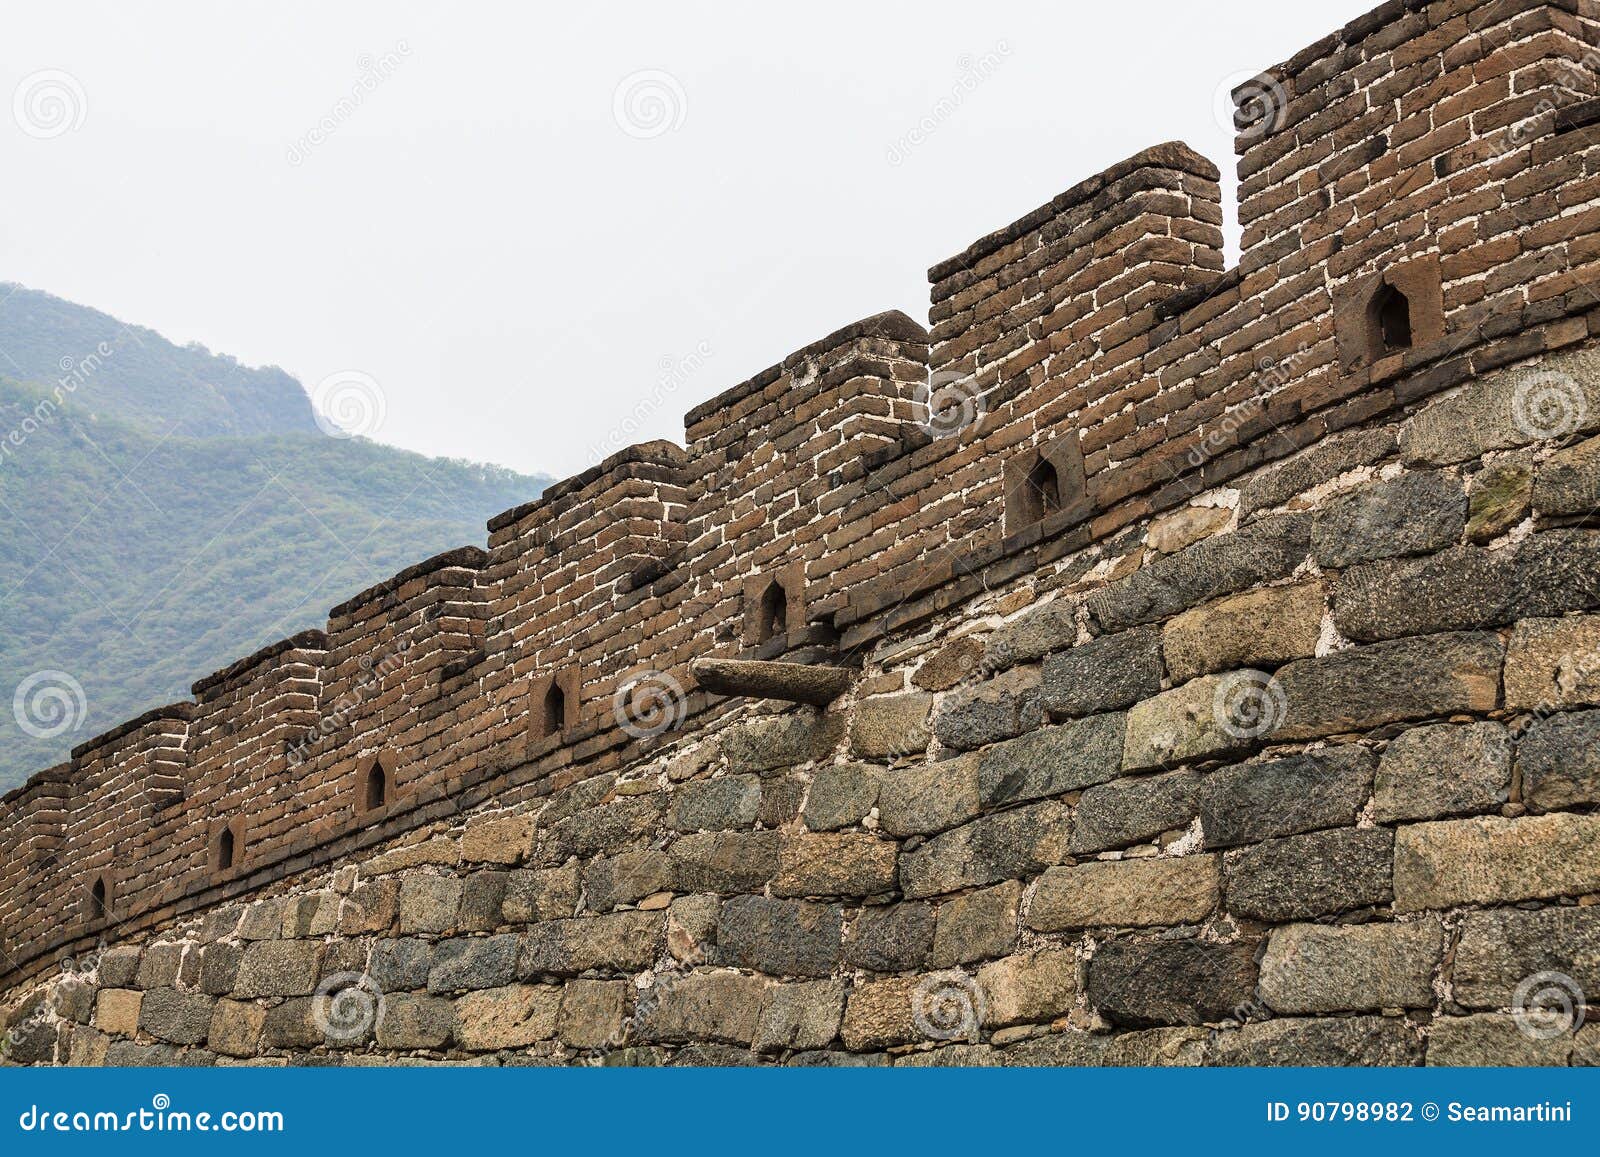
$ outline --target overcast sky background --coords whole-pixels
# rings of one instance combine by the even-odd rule
[[[0,275],[255,364],[280,364],[308,385],[352,369],[378,383],[384,406],[378,441],[564,477],[631,441],[681,437],[684,411],[837,327],[891,307],[926,320],[927,268],[1105,166],[1157,141],[1183,139],[1233,174],[1226,87],[1282,60],[1372,6],[1374,0],[1082,3],[818,3],[790,6],[672,3],[541,6],[505,3],[92,3],[6,4],[0,28],[0,85],[14,107],[0,122]],[[69,124],[19,124],[16,100],[30,86],[66,93]]]

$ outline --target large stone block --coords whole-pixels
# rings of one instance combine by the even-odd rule
[[[977,973],[978,986],[983,995],[982,1022],[986,1027],[1003,1027],[1022,1023],[1048,1021],[1072,1010],[1079,994],[1077,954],[1072,948],[1053,948],[1012,956],[983,965]]]
[[[468,822],[460,839],[460,856],[463,861],[510,865],[520,863],[532,850],[533,818],[530,814],[495,815]]]
[[[1505,534],[1526,518],[1531,507],[1533,494],[1533,472],[1529,465],[1522,462],[1501,462],[1487,467],[1471,478],[1466,536],[1469,543],[1486,544]]]
[[[738,896],[724,903],[717,929],[718,953],[723,962],[777,976],[823,977],[832,973],[842,959],[842,910],[839,906],[754,896]]]
[[[586,909],[597,912],[611,911],[621,905],[635,904],[647,896],[672,889],[676,882],[674,860],[666,853],[652,847],[628,851],[590,861],[583,869],[583,889]],[[572,914],[569,908],[560,915]]]
[[[1161,644],[1171,678],[1176,684],[1219,671],[1277,665],[1286,661],[1314,655],[1320,635],[1324,608],[1324,591],[1317,581],[1247,592],[1189,611],[1168,622],[1162,631]]]
[[[1517,622],[1508,645],[1504,674],[1506,707],[1514,709],[1548,711],[1575,706],[1600,705],[1600,616],[1589,615],[1550,619],[1530,619]]]
[[[1188,856],[1094,862],[1075,867],[1057,867],[1047,870],[1038,882],[1025,921],[1030,928],[1045,932],[1094,927],[1146,927],[1200,922],[1215,910],[1219,895],[1219,874],[1216,856]]]
[[[155,988],[145,992],[141,1007],[139,1027],[156,1038],[177,1044],[195,1045],[206,1041],[216,1000],[204,994],[182,992],[173,988]]]
[[[931,905],[919,902],[907,902],[864,909],[848,930],[844,946],[844,960],[851,966],[879,972],[896,972],[913,970],[926,966],[932,949],[935,932],[935,916]]]
[[[1600,907],[1562,907],[1540,910],[1500,909],[1468,913],[1463,921],[1452,974],[1452,992],[1458,1003],[1469,1008],[1507,1008],[1516,1005],[1518,990],[1527,984],[1522,1003],[1529,1008],[1547,1007],[1565,997],[1573,1006],[1600,998]]]
[[[304,941],[256,941],[248,946],[241,962],[233,994],[242,999],[273,996],[307,996],[315,990],[322,960],[323,944]]]
[[[94,1025],[103,1032],[115,1035],[134,1036],[138,1030],[143,993],[137,990],[127,989],[101,988],[97,994],[94,1021]]]
[[[1071,718],[1121,710],[1159,692],[1162,672],[1160,632],[1152,626],[1110,634],[1048,657],[1044,663],[1043,700],[1046,710],[1055,718]]]
[[[1495,904],[1600,891],[1600,816],[1583,816],[1566,813],[1510,819],[1487,817],[1402,826],[1396,833],[1394,886],[1396,910],[1442,909],[1461,904]]]
[[[405,877],[401,884],[399,923],[400,931],[407,933],[443,933],[454,927],[463,889],[462,880],[451,877],[414,874]]]
[[[668,814],[668,824],[681,832],[718,831],[750,827],[756,821],[761,799],[761,781],[758,776],[745,774],[689,782],[676,787]]]
[[[592,1049],[616,1047],[623,1043],[630,988],[628,981],[578,980],[568,981],[561,989],[561,1002],[557,1022],[557,1035],[569,1048]]]
[[[1126,717],[1121,713],[1096,716],[1041,730],[989,748],[978,759],[979,797],[986,807],[1057,796],[1111,780],[1120,774]]]
[[[263,1025],[263,1041],[267,1047],[277,1049],[311,1049],[326,1043],[323,1030],[317,1022],[318,1018],[313,1009],[314,1001],[310,998],[298,997],[285,1000],[268,1009]],[[395,998],[386,996],[384,1006],[385,1010]]]
[[[985,643],[985,666],[991,670],[1001,670],[1020,663],[1036,661],[1049,653],[1071,647],[1076,640],[1078,632],[1076,617],[1077,603],[1069,599],[1058,599],[1030,609],[1017,618],[999,627],[990,634]]]
[[[684,836],[676,840],[668,850],[671,861],[671,877],[678,890],[686,892],[713,892],[732,893],[761,891],[778,870],[780,836],[777,831],[703,833]]]
[[[1278,758],[1252,760],[1216,772],[1204,778],[1197,795],[1207,848],[1225,848],[1323,828],[1352,825],[1370,793],[1378,758],[1361,746],[1347,745]]]
[[[1424,1048],[1419,1034],[1401,1018],[1369,1015],[1333,1018],[1283,1018],[1245,1024],[1235,1030],[1218,1032],[1213,1040],[1208,1063],[1225,1066],[1374,1067],[1414,1066],[1422,1063]]]
[[[931,693],[914,692],[866,698],[858,703],[852,719],[850,733],[851,750],[858,758],[891,760],[926,751],[930,737],[928,723],[933,701]]]
[[[1564,1026],[1559,1015],[1532,1013],[1519,1018],[1509,1015],[1487,1014],[1437,1018],[1430,1024],[1426,1064],[1433,1066],[1499,1067],[1566,1066],[1572,1053],[1573,1039],[1569,1024]]]
[[[848,994],[840,1035],[846,1048],[856,1052],[885,1048],[926,1039],[914,1020],[913,1006],[922,980],[915,977],[892,978],[855,985]]]
[[[662,792],[647,795],[629,796],[585,809],[556,821],[540,835],[537,844],[537,858],[540,865],[550,867],[561,865],[574,855],[584,859],[621,850],[645,839],[657,828],[666,802]]]
[[[1510,795],[1512,742],[1508,731],[1498,723],[1442,724],[1410,729],[1391,741],[1384,753],[1375,777],[1374,818],[1381,823],[1496,810]]]
[[[1018,915],[1023,888],[1019,881],[1005,881],[991,887],[973,891],[939,905],[931,961],[934,968],[944,968],[1009,954],[1015,947],[1018,937]]]
[[[1311,544],[1311,515],[1298,513],[1265,517],[1251,526],[1205,540],[1176,553],[1160,557],[1132,575],[1090,594],[1086,601],[1093,619],[1106,632],[1163,620],[1210,600],[1288,576],[1305,560]]]
[[[1385,481],[1369,483],[1328,503],[1315,517],[1312,534],[1313,550],[1321,567],[1341,568],[1355,563],[1403,555],[1434,552],[1459,542],[1466,524],[1467,501],[1461,479],[1439,471],[1416,471]]]
[[[807,710],[798,713],[744,720],[721,733],[721,746],[730,766],[736,772],[763,772],[783,767],[795,766],[824,758],[841,739],[842,723],[837,717]]]
[[[1396,450],[1395,430],[1360,430],[1329,436],[1272,469],[1257,473],[1240,486],[1239,517],[1241,524],[1260,511],[1284,505],[1297,496],[1335,479],[1346,472],[1377,463]]]
[[[1517,747],[1516,766],[1521,778],[1523,801],[1540,810],[1566,809],[1600,803],[1600,710],[1556,715],[1536,721],[1523,735]]]
[[[1090,853],[1149,841],[1165,832],[1186,828],[1198,814],[1197,797],[1202,777],[1193,772],[1185,771],[1120,779],[1090,789],[1084,793],[1075,812],[1070,848],[1073,853]]]
[[[885,772],[880,781],[878,800],[879,822],[885,832],[898,837],[941,831],[975,818],[981,812],[978,757],[964,756],[953,759],[900,768]]]
[[[901,889],[908,898],[921,898],[1033,874],[1065,859],[1071,826],[1068,809],[1057,803],[1045,802],[987,816],[935,837],[925,845],[900,857]]]
[[[1115,1024],[1133,1026],[1212,1024],[1231,1017],[1253,998],[1257,976],[1252,944],[1221,944],[1193,939],[1177,940],[1113,940],[1100,946],[1089,964],[1086,988],[1090,1004]]]
[[[972,687],[949,692],[934,720],[934,732],[945,746],[960,751],[972,750],[988,744],[1015,737],[1038,726],[1043,716],[1039,671],[1034,668],[1016,668]]]
[[[895,886],[898,845],[868,833],[797,833],[785,835],[780,846],[779,872],[772,882],[772,895],[782,897],[864,897],[892,891]]]
[[[170,987],[177,983],[185,956],[191,946],[186,942],[179,941],[155,944],[146,947],[138,967],[137,986],[146,990],[161,987]],[[281,915],[274,927],[281,927]],[[277,913],[279,909],[274,907],[273,912]]]
[[[1037,1036],[1001,1050],[1005,1064],[1010,1066],[1094,1067],[1193,1067],[1203,1064],[1208,1030],[1196,1027],[1182,1027],[1100,1034],[1069,1030]]]
[[[1432,1007],[1436,1000],[1431,981],[1444,953],[1444,932],[1438,920],[1430,919],[1419,922],[1341,926],[1299,924],[1273,930],[1261,965],[1260,998],[1277,1013],[1296,1014]]]
[[[838,1035],[845,1004],[845,986],[841,980],[819,980],[810,982],[774,983],[767,987],[757,1022],[753,1046],[756,1052],[768,1053],[789,1050],[825,1049]]]
[[[1498,703],[1503,645],[1495,634],[1442,634],[1376,644],[1289,663],[1275,677],[1283,707],[1283,722],[1270,735],[1275,742],[1367,730],[1394,722],[1462,712],[1482,713],[1494,710]]]
[[[878,804],[881,770],[862,764],[841,764],[819,768],[813,777],[805,799],[802,815],[807,828],[817,831],[831,831],[859,824]]]
[[[201,955],[201,968],[198,986],[202,992],[212,995],[225,995],[232,991],[244,952],[244,946],[236,943],[216,942],[205,945]]]
[[[441,941],[434,952],[427,980],[428,991],[436,992],[496,988],[509,984],[516,975],[519,937],[510,933],[482,938],[455,938]]]
[[[456,1041],[461,1047],[471,1050],[492,1050],[525,1047],[554,1036],[562,991],[557,986],[511,985],[468,992],[456,1001]]]
[[[264,1007],[248,1002],[241,1002],[224,999],[217,1001],[213,1010],[206,1041],[213,1051],[229,1056],[244,1058],[253,1057],[258,1054],[267,1011]]]
[[[1267,677],[1262,672],[1243,672],[1201,677],[1135,705],[1128,711],[1122,765],[1128,771],[1168,768],[1248,749],[1270,733],[1281,712],[1269,718],[1252,715],[1251,703],[1276,711]]]
[[[1535,509],[1546,516],[1591,516],[1600,508],[1600,438],[1592,438],[1554,454],[1538,468],[1532,499]]]
[[[554,921],[533,925],[522,939],[518,961],[518,976],[523,979],[546,975],[574,975],[593,969],[636,973],[652,966],[663,951],[665,913],[658,911],[626,911],[607,915]]]
[[[1255,847],[1228,852],[1224,858],[1228,911],[1243,917],[1275,923],[1293,920],[1305,920],[1386,904],[1392,900],[1393,832],[1383,829],[1340,829],[1270,840]]]
[[[426,986],[433,959],[433,947],[428,941],[418,938],[374,941],[370,954],[369,973],[382,991],[390,992],[420,989]]]
[[[438,1050],[448,1046],[456,1032],[456,1011],[450,1000],[438,997],[406,994],[397,994],[385,998],[382,1014],[375,1024],[375,1039],[381,1048],[403,1050]]]
[[[634,1020],[634,1030],[641,1040],[660,1042],[684,1042],[707,1040],[750,1045],[754,1039],[760,1012],[769,982],[761,977],[721,970],[660,976],[653,988],[640,993]]]

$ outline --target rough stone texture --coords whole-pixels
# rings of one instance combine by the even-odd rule
[[[450,1043],[456,1031],[456,1014],[453,1004],[445,998],[405,994],[386,997],[382,1016],[376,1022],[375,1037],[380,1047],[399,1049],[442,1049]]]
[[[748,1045],[753,1041],[768,982],[764,978],[721,970],[663,977],[652,990],[640,996],[633,1027],[642,1040],[663,1042],[707,1040]]]
[[[1526,463],[1515,462],[1499,464],[1485,469],[1472,479],[1469,498],[1466,538],[1471,543],[1486,544],[1506,533],[1523,520],[1530,510],[1533,494],[1533,471]]]
[[[1216,944],[1197,940],[1118,940],[1101,945],[1089,963],[1086,989],[1090,1005],[1115,1024],[1133,1027],[1213,1023],[1229,1018],[1253,997],[1257,976],[1253,944]]]
[[[1277,1013],[1298,1014],[1427,1007],[1434,1005],[1432,977],[1444,954],[1444,932],[1439,922],[1431,919],[1413,923],[1346,926],[1294,925],[1273,930],[1261,965],[1260,996]]]
[[[1520,777],[1524,803],[1541,810],[1567,809],[1600,802],[1600,711],[1584,711],[1554,716],[1534,722],[1524,734],[1517,748],[1516,767]]]
[[[418,938],[378,941],[373,944],[370,957],[369,972],[375,982],[385,992],[420,989],[426,986],[433,959],[433,947],[428,941]]]
[[[244,953],[244,945],[218,942],[206,945],[202,952],[201,969],[198,985],[201,991],[211,995],[224,995],[232,991]],[[101,978],[104,984],[104,966],[102,965]]]
[[[1580,616],[1556,619],[1530,619],[1517,622],[1508,645],[1504,673],[1505,703],[1508,708],[1542,711],[1600,704],[1600,616]]]
[[[905,1044],[926,1039],[915,1023],[913,1009],[919,983],[917,977],[884,979],[855,985],[848,994],[840,1035],[846,1049],[859,1052]]]
[[[1069,1030],[1035,1037],[1002,1050],[1007,1065],[1049,1066],[1158,1067],[1194,1067],[1204,1062],[1207,1030],[1199,1028],[1159,1028],[1104,1036]]]
[[[1488,712],[1497,706],[1503,646],[1496,635],[1466,633],[1397,640],[1290,663],[1277,672],[1276,680],[1285,705],[1283,723],[1271,733],[1274,742],[1304,739],[1372,728],[1388,723],[1460,712]]]
[[[842,910],[839,906],[742,895],[724,903],[717,929],[718,952],[724,963],[757,970],[773,976],[824,977],[830,975],[842,959]]]
[[[744,695],[824,706],[850,688],[853,673],[840,668],[797,663],[723,659],[704,657],[691,662],[691,671],[699,687],[718,694]]]
[[[1027,926],[1045,932],[1094,927],[1143,927],[1201,922],[1215,909],[1219,896],[1219,870],[1214,855],[1176,858],[1167,857],[1091,863],[1076,867],[1052,867],[1041,876],[1027,911]]]
[[[785,837],[780,847],[779,870],[771,885],[772,895],[780,897],[866,897],[892,890],[896,882],[897,845],[868,833],[805,833]]]
[[[1198,814],[1197,798],[1202,778],[1192,771],[1120,779],[1091,789],[1084,793],[1075,812],[1070,847],[1072,853],[1096,852],[1151,840],[1162,833],[1187,827]]]
[[[1205,776],[1197,796],[1207,848],[1225,848],[1323,828],[1352,825],[1370,793],[1377,759],[1370,751],[1351,745],[1279,758],[1252,760]]]
[[[681,891],[709,891],[729,893],[760,890],[778,871],[780,836],[775,830],[731,833],[708,833],[685,836],[675,841],[669,850],[671,879]]]
[[[643,970],[654,963],[663,946],[664,918],[660,912],[640,911],[577,919],[552,921],[533,925],[522,939],[518,961],[518,976],[523,979],[541,975],[574,975],[594,968],[629,972]]]
[[[1226,527],[1232,519],[1232,513],[1224,507],[1206,506],[1187,506],[1152,521],[1146,533],[1146,544],[1151,550],[1164,554],[1173,553],[1212,535]]]
[[[621,905],[635,904],[646,897],[671,888],[678,878],[672,857],[654,849],[640,849],[590,861],[583,873],[583,892],[587,909],[598,912],[609,911]]]
[[[1533,505],[1541,514],[1549,516],[1585,516],[1593,514],[1600,505],[1600,438],[1593,438],[1558,452],[1539,467],[1532,497]]]
[[[1015,668],[969,689],[960,689],[949,693],[934,721],[934,731],[943,745],[959,751],[972,750],[994,742],[1015,737],[1038,726],[1043,712],[1040,688],[1040,672],[1033,668]]]
[[[1043,704],[1054,718],[1071,718],[1124,709],[1160,691],[1162,668],[1160,631],[1147,627],[1111,634],[1048,656],[1043,666]]]
[[[1484,817],[1410,825],[1397,828],[1394,880],[1396,910],[1445,909],[1459,903],[1498,904],[1533,898],[1600,892],[1600,816],[1552,815],[1511,819]]]
[[[1018,936],[1017,920],[1023,888],[1017,880],[1005,882],[951,899],[939,906],[931,959],[932,967],[944,968],[1008,954],[1014,949]]]
[[[199,1044],[205,1041],[210,1025],[215,999],[203,994],[181,992],[172,988],[163,987],[145,991],[141,1007],[139,1027],[145,1032],[159,1039],[178,1044]]]
[[[736,775],[686,783],[675,791],[667,822],[675,829],[683,832],[716,831],[748,827],[755,822],[759,810],[761,795],[761,779],[754,775]]]
[[[1293,920],[1306,920],[1389,903],[1392,899],[1393,832],[1381,829],[1363,830],[1340,829],[1270,840],[1253,847],[1229,852],[1224,857],[1227,909],[1235,915],[1276,923]]]
[[[557,1034],[564,1043],[576,1049],[595,1049],[615,1046],[622,1042],[630,986],[626,981],[579,980],[570,981],[563,987],[557,1021]]]
[[[1043,950],[1009,957],[983,965],[977,972],[977,982],[984,998],[982,1022],[985,1027],[993,1028],[1029,1022],[1047,1021],[1070,1010],[1076,1002],[1078,994],[1078,960],[1074,950],[1068,948]]]
[[[556,919],[573,915],[579,893],[579,875],[575,864],[560,868],[520,871],[509,873],[502,912],[507,923],[522,923]]]
[[[1390,742],[1379,764],[1375,780],[1374,817],[1379,823],[1432,818],[1496,809],[1510,797],[1512,742],[1508,731],[1496,722],[1458,725],[1442,724],[1410,729]]]
[[[240,998],[308,995],[315,990],[322,958],[322,944],[302,941],[259,941],[250,944],[245,951],[234,987],[234,994]]]
[[[885,772],[879,783],[878,804],[879,820],[885,832],[893,836],[906,836],[941,831],[975,818],[981,810],[978,760],[974,757],[963,757]]]
[[[1258,736],[1225,708],[1231,702],[1230,691],[1240,684],[1231,676],[1214,675],[1200,678],[1135,705],[1128,713],[1123,756],[1123,770],[1142,770],[1174,766],[1250,747]]]
[[[1418,471],[1361,488],[1334,501],[1318,513],[1313,524],[1312,547],[1319,564],[1326,568],[1341,568],[1355,563],[1409,554],[1436,552],[1459,541],[1466,523],[1467,502],[1460,479],[1439,471]]]
[[[1071,647],[1076,640],[1078,629],[1076,620],[1077,604],[1071,600],[1055,600],[1031,609],[1020,617],[999,627],[988,636],[985,645],[985,665],[992,670],[1000,670],[1021,663],[1035,661],[1049,653]]]
[[[1240,488],[1239,517],[1242,523],[1259,511],[1284,505],[1296,496],[1332,480],[1349,471],[1377,463],[1396,451],[1396,435],[1390,430],[1357,430],[1328,438],[1268,471],[1261,473]]]
[[[859,824],[878,805],[881,771],[861,763],[826,766],[818,770],[812,780],[806,796],[802,814],[807,827],[816,831],[831,831]]]
[[[143,993],[138,990],[103,988],[97,993],[94,1020],[95,1026],[102,1031],[111,1034],[133,1036],[138,1029]]]
[[[1086,601],[1094,620],[1107,632],[1168,618],[1208,600],[1289,575],[1306,557],[1310,548],[1311,518],[1307,514],[1269,516],[1246,528],[1200,542],[1177,553],[1161,557],[1129,577],[1091,594]]]
[[[947,691],[973,676],[981,667],[986,646],[972,635],[952,640],[922,662],[911,677],[915,686],[932,691]]]
[[[408,933],[445,933],[454,926],[463,888],[462,882],[458,878],[415,874],[406,876],[402,882],[400,896],[399,930]]]
[[[798,1050],[827,1048],[838,1035],[845,1005],[845,990],[843,982],[838,980],[772,984],[767,987],[757,1021],[753,1046],[756,1052],[767,1053],[793,1049]]]
[[[460,854],[463,861],[508,864],[518,863],[531,851],[532,815],[520,814],[475,821],[467,825],[460,842]]]
[[[925,751],[930,741],[928,721],[933,701],[932,695],[923,692],[870,697],[859,704],[850,731],[851,750],[857,757],[869,759],[894,759]]]
[[[1533,991],[1544,989],[1549,997],[1573,996],[1573,987],[1593,1001],[1592,994],[1600,993],[1600,907],[1560,907],[1537,911],[1503,909],[1468,913],[1462,923],[1452,976],[1454,1000],[1468,1008],[1512,1008],[1518,987],[1529,978],[1545,972],[1560,975],[1533,986]],[[1546,1002],[1530,998],[1526,1003],[1539,1008]]]
[[[1246,592],[1185,613],[1168,622],[1161,633],[1161,646],[1171,678],[1176,684],[1219,671],[1276,666],[1282,662],[1314,655],[1320,635],[1323,615],[1324,594],[1320,583],[1310,582]]]
[[[927,965],[934,942],[935,916],[932,907],[926,903],[909,902],[865,909],[848,930],[844,944],[844,958],[847,965],[879,972],[896,972],[913,970]]]
[[[255,1056],[259,1049],[267,1010],[255,1004],[222,999],[215,1004],[207,1035],[207,1043],[212,1050],[230,1056],[243,1058]]]
[[[427,979],[429,992],[446,992],[467,989],[486,989],[507,985],[515,976],[520,938],[512,933],[482,938],[459,938],[442,942],[434,953]]]
[[[1062,795],[1114,779],[1120,773],[1126,716],[1120,714],[1108,714],[1046,728],[984,750],[978,762],[979,801],[987,807]]]
[[[1559,1033],[1560,1020],[1532,1014],[1528,1022],[1538,1035],[1531,1035],[1510,1015],[1480,1014],[1462,1017],[1437,1018],[1430,1027],[1426,1059],[1429,1066],[1497,1067],[1502,1066],[1565,1066],[1568,1062],[1573,1046],[1571,1032]]]
[[[800,765],[825,756],[839,739],[838,720],[809,713],[748,720],[725,732],[721,738],[722,749],[735,772],[762,772],[783,767]]]
[[[1424,1050],[1420,1035],[1400,1018],[1373,1016],[1333,1018],[1283,1018],[1246,1024],[1236,1030],[1219,1032],[1212,1043],[1208,1064],[1233,1066],[1415,1066],[1422,1062]]]
[[[935,837],[925,845],[901,856],[901,888],[908,898],[926,897],[1032,874],[1065,858],[1071,823],[1067,808],[1049,801],[987,816]]]

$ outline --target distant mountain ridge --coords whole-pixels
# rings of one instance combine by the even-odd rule
[[[0,291],[0,582],[0,791],[65,758],[70,747],[150,708],[187,696],[190,683],[274,640],[323,623],[329,607],[417,561],[458,545],[483,543],[487,518],[538,496],[549,479],[490,466],[421,456],[358,438],[333,438],[319,429],[306,393],[293,377],[276,368],[253,369],[197,346],[178,347],[153,332],[33,290]],[[82,688],[56,700],[62,719],[34,708],[51,706],[38,693],[64,681]]]

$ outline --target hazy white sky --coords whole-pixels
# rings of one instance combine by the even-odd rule
[[[803,5],[290,2],[5,2],[0,30],[0,84],[14,115],[0,119],[0,275],[257,364],[278,363],[308,385],[345,370],[369,376],[383,394],[381,442],[566,476],[630,441],[681,436],[684,411],[836,327],[889,307],[926,320],[926,268],[1111,162],[1159,140],[1183,139],[1232,172],[1225,88],[1242,74],[1270,67],[1373,5],[1374,0],[1076,3],[814,3]]]

